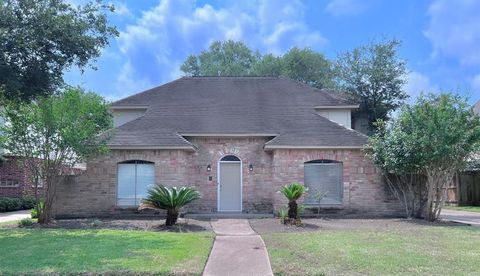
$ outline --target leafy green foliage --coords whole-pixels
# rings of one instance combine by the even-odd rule
[[[237,42],[230,40],[225,41],[216,41],[211,44],[208,51],[202,51],[198,56],[190,55],[181,67],[182,71],[191,76],[247,76],[252,73],[251,69],[258,59],[258,56],[242,42]]]
[[[65,1],[53,0],[6,0],[0,2],[0,86],[4,86],[5,95],[7,99],[16,99],[29,100],[39,96],[49,95],[63,83],[63,73],[65,69],[75,66],[83,70],[87,66],[101,54],[101,50],[109,44],[108,38],[119,35],[114,27],[108,25],[106,11],[113,11],[113,7],[109,5],[104,5],[99,1],[90,2],[82,6],[73,6]]]
[[[112,118],[108,111],[108,106],[102,97],[94,93],[88,93],[79,88],[66,88],[63,92],[47,97],[42,97],[32,102],[11,102],[6,105],[2,115],[7,123],[1,129],[3,135],[1,143],[3,148],[12,154],[25,157],[24,164],[32,174],[32,181],[40,179],[45,183],[45,207],[40,209],[39,218],[39,223],[48,223],[51,218],[51,212],[56,186],[61,183],[74,165],[96,156],[108,150],[106,143],[109,137],[107,134],[99,135],[112,127]]]
[[[23,208],[23,203],[22,199],[18,198],[14,198],[5,197],[1,198],[0,199],[0,212],[6,212],[22,210]]]
[[[299,183],[295,182],[288,185],[283,186],[280,190],[280,191],[288,200],[288,214],[289,222],[292,224],[301,224],[301,222],[299,214],[299,207],[296,201],[308,190],[305,186]],[[301,206],[300,209],[302,208]]]
[[[152,188],[148,190],[148,196],[145,198],[140,206],[140,209],[152,208],[155,209],[162,209],[167,210],[167,216],[166,225],[170,226],[175,224],[178,218],[178,213],[180,208],[190,203],[195,200],[199,199],[201,195],[197,190],[192,187],[179,187],[181,188],[173,187],[169,188],[164,186],[159,185]]]
[[[288,210],[286,208],[282,207],[278,212],[278,215],[280,219],[281,224],[286,224],[287,222],[288,214]]]
[[[190,55],[185,61],[180,69],[188,76],[281,76],[295,80],[318,88],[333,87],[334,72],[332,63],[323,55],[308,48],[302,49],[295,47],[291,49],[282,56],[275,56],[271,54],[260,55],[258,51],[254,51],[243,43],[230,40],[226,41],[216,41],[212,43],[207,51],[202,51],[198,56]]]
[[[21,201],[22,199],[22,205],[23,209],[29,209],[34,208],[35,205],[36,207],[36,201],[35,197],[32,196],[27,194],[27,195],[22,196]]]
[[[295,201],[297,200],[306,192],[307,188],[303,185],[299,183],[295,182],[291,183],[291,184],[283,186],[280,191],[289,201]]]
[[[334,73],[332,64],[324,55],[307,48],[301,49],[294,47],[282,56],[282,67],[281,76],[283,76],[317,88],[330,88],[334,87]]]
[[[24,218],[19,221],[19,226],[22,227],[27,227],[33,225],[33,220],[30,218]]]
[[[453,179],[454,174],[465,166],[467,160],[480,146],[480,119],[473,111],[466,100],[457,95],[447,93],[438,95],[430,94],[426,96],[421,95],[414,105],[404,107],[398,117],[389,124],[379,123],[380,131],[370,139],[370,145],[373,150],[371,155],[375,163],[382,167],[386,172],[399,175],[418,174],[425,175],[427,180],[427,206],[426,219],[431,220],[437,219],[443,204],[443,190]]]
[[[31,218],[34,219],[38,219],[40,211],[38,210],[43,210],[45,207],[45,202],[42,200],[40,200],[34,207],[31,211]]]
[[[360,103],[360,107],[359,112],[367,115],[371,133],[375,128],[374,123],[378,120],[388,120],[389,113],[402,105],[408,96],[403,89],[407,79],[407,71],[405,61],[399,58],[397,53],[401,42],[395,39],[378,43],[372,43],[368,45],[360,47],[342,54],[337,58],[336,65],[337,84],[341,90],[345,91],[354,101]]]

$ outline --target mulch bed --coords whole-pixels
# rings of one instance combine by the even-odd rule
[[[105,229],[128,230],[151,231],[174,232],[203,232],[207,231],[211,232],[212,230],[209,220],[184,219],[180,218],[175,226],[165,226],[165,219],[67,219],[57,220],[50,224],[45,226],[35,223],[31,226],[25,228],[54,229]],[[13,228],[19,227],[16,225],[9,226]]]
[[[428,222],[424,220],[416,219],[341,219],[311,218],[302,219],[302,226],[287,225],[281,224],[279,219],[275,219],[250,219],[250,224],[255,231],[260,234],[267,233],[281,233],[302,232],[306,232],[326,230],[379,230],[399,230],[420,229],[425,227],[440,226],[466,226],[458,223],[444,221],[432,222]]]

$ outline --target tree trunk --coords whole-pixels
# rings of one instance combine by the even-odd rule
[[[168,209],[167,211],[166,226],[172,226],[176,224],[179,214],[178,210],[174,209]]]
[[[52,221],[53,215],[54,201],[56,194],[56,189],[58,184],[63,181],[63,176],[54,175],[55,171],[46,177],[46,182],[44,185],[45,190],[46,188],[46,193],[43,208],[40,208],[42,212],[39,212],[39,216],[38,221],[41,224],[48,224]]]
[[[290,220],[294,220],[297,219],[297,202],[295,201],[289,201],[288,206],[288,216]]]

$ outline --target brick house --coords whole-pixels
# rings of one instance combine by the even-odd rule
[[[184,77],[177,80],[126,98],[113,103],[111,107],[114,118],[114,127],[109,145],[111,152],[87,163],[86,172],[58,188],[56,210],[57,217],[93,216],[105,216],[136,209],[150,185],[159,184],[170,186],[195,186],[202,194],[202,198],[187,207],[189,212],[202,213],[227,212],[260,213],[271,213],[285,205],[287,201],[277,191],[284,185],[293,182],[303,182],[309,189],[309,193],[303,200],[306,207],[316,207],[320,204],[324,210],[332,213],[368,216],[398,215],[401,211],[397,201],[388,193],[378,169],[366,158],[362,149],[367,141],[367,137],[351,128],[351,111],[358,106],[328,91],[316,89],[287,79],[270,77]],[[327,192],[326,197],[319,202],[316,196],[320,192]]]
[[[23,157],[14,156],[10,155],[3,155],[4,162],[0,165],[0,197],[21,197],[25,195],[34,195],[34,185],[29,175],[28,170],[23,163]],[[38,193],[43,194],[44,187],[41,183],[38,188]]]

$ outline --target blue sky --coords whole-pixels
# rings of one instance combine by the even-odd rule
[[[120,37],[112,39],[110,47],[106,48],[96,64],[97,70],[88,70],[82,74],[76,69],[67,72],[65,79],[68,83],[83,86],[104,96],[110,100],[116,100],[175,79],[182,75],[179,67],[188,54],[201,52],[214,40],[242,40],[252,48],[258,49],[263,53],[271,52],[281,54],[293,46],[310,47],[333,59],[339,53],[381,38],[396,38],[404,41],[399,55],[406,60],[410,71],[405,89],[413,98],[421,91],[432,91],[449,90],[458,91],[469,97],[472,103],[480,99],[480,0],[440,0],[430,1],[408,0],[304,0],[247,0],[243,1],[169,0],[114,1],[117,11],[108,17],[120,32]],[[68,0],[75,4],[81,4],[83,0]]]

